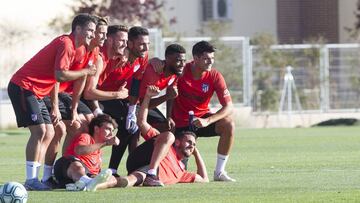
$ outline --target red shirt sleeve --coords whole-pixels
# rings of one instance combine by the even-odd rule
[[[196,174],[194,173],[189,172],[185,171],[179,181],[181,183],[193,183],[195,180]]]
[[[224,79],[222,75],[218,72],[216,72],[214,84],[215,90],[216,93],[220,103],[222,104],[220,105],[224,105],[232,101],[231,98],[229,90],[228,90]]]
[[[57,70],[69,70],[70,68],[71,63],[75,54],[72,46],[71,41],[69,42],[66,40],[62,40],[59,44],[56,55],[55,60],[54,69]]]

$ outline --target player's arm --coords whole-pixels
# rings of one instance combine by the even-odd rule
[[[170,87],[167,87],[166,94],[162,96],[155,98],[151,99],[150,103],[149,108],[152,109],[156,107],[164,102],[169,100],[172,99],[176,98],[178,94],[177,87],[172,86],[168,86]]]
[[[125,88],[126,84],[122,85],[119,89],[119,91],[104,91],[97,89],[97,86],[100,76],[104,70],[104,64],[101,56],[100,55],[97,57],[96,66],[96,70],[97,68],[95,75],[91,76],[88,77],[85,88],[84,93],[84,98],[88,100],[97,100],[102,101],[114,99],[123,99],[128,97],[128,90]]]
[[[214,81],[215,91],[220,102],[222,106],[216,113],[207,118],[196,118],[193,123],[195,126],[201,128],[201,127],[205,127],[213,123],[217,122],[217,121],[226,117],[230,115],[233,111],[233,106],[230,94],[227,88],[225,81],[223,77],[219,72],[213,79]]]
[[[84,155],[89,154],[93,152],[106,146],[119,145],[120,141],[119,140],[116,136],[113,136],[107,139],[103,142],[86,145],[79,145],[75,147],[75,153],[79,155]]]
[[[156,86],[148,86],[146,92],[146,93],[140,107],[139,116],[138,114],[137,124],[139,127],[142,135],[146,135],[149,130],[151,127],[151,126],[147,121],[148,112],[149,108],[149,104],[151,99],[151,97],[158,95],[160,91],[159,90]]]
[[[197,127],[205,127],[222,119],[228,116],[232,113],[233,109],[233,105],[231,101],[224,105],[214,114],[209,117],[205,118],[196,118],[194,122],[194,125]]]
[[[197,148],[195,147],[193,154],[194,156],[197,167],[197,174],[196,174],[194,182],[209,182],[208,176],[206,168],[205,163],[202,158]]]
[[[72,102],[71,106],[72,114],[72,118],[71,123],[72,123],[76,121],[81,122],[77,111],[81,95],[84,89],[85,84],[86,80],[86,76],[84,76],[74,81],[73,86]]]
[[[60,83],[58,82],[57,81],[53,88],[50,94],[51,105],[52,107],[50,114],[52,122],[54,125],[55,126],[60,122],[62,118],[61,119],[61,114],[59,108],[59,98],[58,100],[59,87]]]
[[[80,70],[69,70],[59,67],[55,67],[55,77],[58,82],[63,82],[68,81],[75,80],[82,77],[90,75],[89,76],[96,74],[96,67],[94,64],[90,63],[84,68]]]
[[[172,118],[172,111],[173,107],[174,99],[169,99],[168,101],[167,99],[166,106],[166,116],[168,123],[168,127],[170,131],[174,131],[175,127],[175,123],[173,119]]]

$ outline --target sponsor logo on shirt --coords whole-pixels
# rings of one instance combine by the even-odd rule
[[[134,74],[140,67],[140,64],[136,64],[138,65],[134,66],[134,72],[133,70]]]
[[[169,86],[174,82],[175,78],[171,78],[168,82],[168,86]]]
[[[36,121],[38,120],[38,115],[36,114],[31,114],[31,120],[35,122]]]
[[[227,88],[226,90],[225,88],[224,93],[224,97],[229,96],[230,96],[230,93]]]
[[[209,91],[209,84],[203,83],[202,86],[202,91],[205,93]]]

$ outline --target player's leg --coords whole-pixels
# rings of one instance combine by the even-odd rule
[[[61,121],[54,126],[53,127],[54,132],[54,136],[46,150],[45,155],[45,157],[43,175],[41,182],[52,188],[56,188],[57,187],[57,183],[53,177],[53,167],[57,154],[59,150],[61,140],[66,134],[66,129],[64,123]],[[43,100],[45,104],[48,111],[51,112],[52,108],[51,101],[49,97],[45,97]],[[64,111],[64,107],[63,103],[59,100],[59,104],[58,104],[60,112],[60,113]]]
[[[113,173],[117,176],[117,170],[123,156],[127,148],[131,141],[132,135],[129,134],[125,127],[127,112],[128,105],[127,104],[128,102],[124,100],[110,100],[106,101],[102,101],[100,102],[103,106],[103,112],[109,115],[117,121],[118,127],[116,136],[120,139],[120,144],[116,146],[112,146],[112,150],[109,163],[109,169],[111,169]]]
[[[169,131],[170,130],[168,124],[166,117],[164,116],[158,108],[153,108],[155,109],[150,109],[148,113],[147,121],[151,126],[155,128],[161,132]],[[138,109],[140,109],[139,107]]]
[[[25,186],[30,190],[47,190],[51,189],[45,185],[41,184],[38,178],[39,169],[41,164],[40,163],[41,159],[43,159],[40,155],[41,148],[41,144],[46,134],[46,128],[45,124],[49,122],[47,118],[49,118],[49,114],[46,110],[47,115],[43,115],[42,107],[41,103],[44,101],[38,100],[36,96],[31,92],[20,87],[14,83],[10,82],[8,86],[8,94],[10,98],[16,117],[18,127],[28,127],[30,131],[30,136],[27,143],[26,150],[26,179]],[[45,118],[44,120],[44,116],[48,116]]]
[[[154,148],[152,153],[151,160],[149,165],[150,170],[149,171],[150,174],[151,175],[157,175],[157,171],[160,163],[166,156],[171,146],[174,142],[175,141],[175,137],[171,132],[167,131],[168,132],[159,133],[161,134],[157,135],[154,143]],[[153,171],[150,172],[150,171],[151,170]]]
[[[229,116],[218,121],[215,125],[215,129],[216,133],[220,135],[220,137],[217,150],[218,154],[217,155],[217,160],[216,167],[214,173],[214,180],[221,181],[235,181],[235,180],[229,177],[226,173],[225,169],[234,140],[234,131],[235,125],[233,119]]]

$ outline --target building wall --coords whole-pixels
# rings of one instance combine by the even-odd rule
[[[301,43],[306,38],[317,35],[317,33],[325,33],[331,43],[341,42],[342,43],[349,41],[348,32],[345,31],[344,27],[353,27],[356,19],[354,13],[356,9],[357,0],[262,0],[232,0],[232,7],[231,11],[232,15],[231,21],[224,21],[230,24],[230,30],[223,35],[228,36],[247,36],[252,37],[257,33],[268,33],[285,40],[288,43]],[[199,30],[207,24],[202,19],[202,0],[167,0],[165,15],[169,19],[176,16],[177,20],[177,24],[171,25],[169,30],[180,33],[184,36],[198,36],[207,34],[200,34]]]
[[[276,0],[232,0],[232,7],[231,11],[232,15],[231,21],[224,21],[229,23],[231,28],[227,33],[223,34],[227,36],[252,36],[258,33],[265,32],[276,35]],[[206,22],[203,22],[202,9],[202,0],[168,0],[166,3],[166,9],[165,14],[168,19],[176,15],[177,23],[170,27],[170,31],[181,33],[184,36],[198,36],[203,35],[199,33],[203,25],[206,26]]]
[[[339,32],[340,42],[343,43],[348,42],[350,41],[349,32],[345,29],[346,27],[351,28],[353,28],[355,26],[356,22],[355,12],[357,9],[357,4],[358,0],[340,0],[339,3]]]

